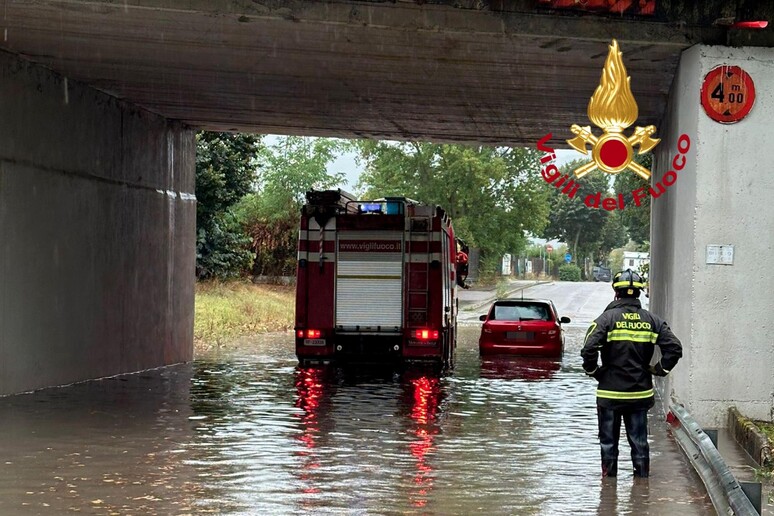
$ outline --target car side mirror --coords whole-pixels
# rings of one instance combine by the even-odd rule
[[[568,317],[564,316],[560,318],[560,323],[570,323],[571,321],[572,320]]]
[[[481,315],[480,317],[479,315],[479,320],[481,321],[485,321],[487,316],[485,315]]]

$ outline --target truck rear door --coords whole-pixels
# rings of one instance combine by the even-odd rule
[[[403,318],[403,265],[404,235],[402,231],[388,230],[384,231],[366,230],[340,230],[337,235],[336,284],[336,292],[335,325],[338,330],[368,332],[395,332],[401,330]]]

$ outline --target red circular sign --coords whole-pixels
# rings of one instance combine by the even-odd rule
[[[704,78],[701,91],[701,103],[708,116],[717,122],[730,124],[740,121],[751,111],[755,98],[755,87],[752,79],[740,66],[732,66],[722,65],[711,70]]]

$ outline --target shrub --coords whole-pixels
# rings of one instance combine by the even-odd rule
[[[559,267],[559,281],[572,281],[576,282],[581,281],[581,271],[579,267],[573,264],[567,264]]]

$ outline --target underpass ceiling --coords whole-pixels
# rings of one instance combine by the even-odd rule
[[[515,2],[510,10],[492,10],[483,2],[476,2],[477,9],[411,2],[381,3],[342,1],[152,0],[100,1],[69,0],[8,0],[3,8],[3,49],[161,115],[204,129],[305,135],[499,144],[532,146],[549,131],[555,133],[554,143],[564,143],[572,123],[587,125],[586,106],[599,81],[610,38],[618,38],[640,112],[637,125],[659,124],[681,51],[697,42],[725,42],[726,30],[717,27],[574,13],[570,15],[538,9],[536,1]]]

